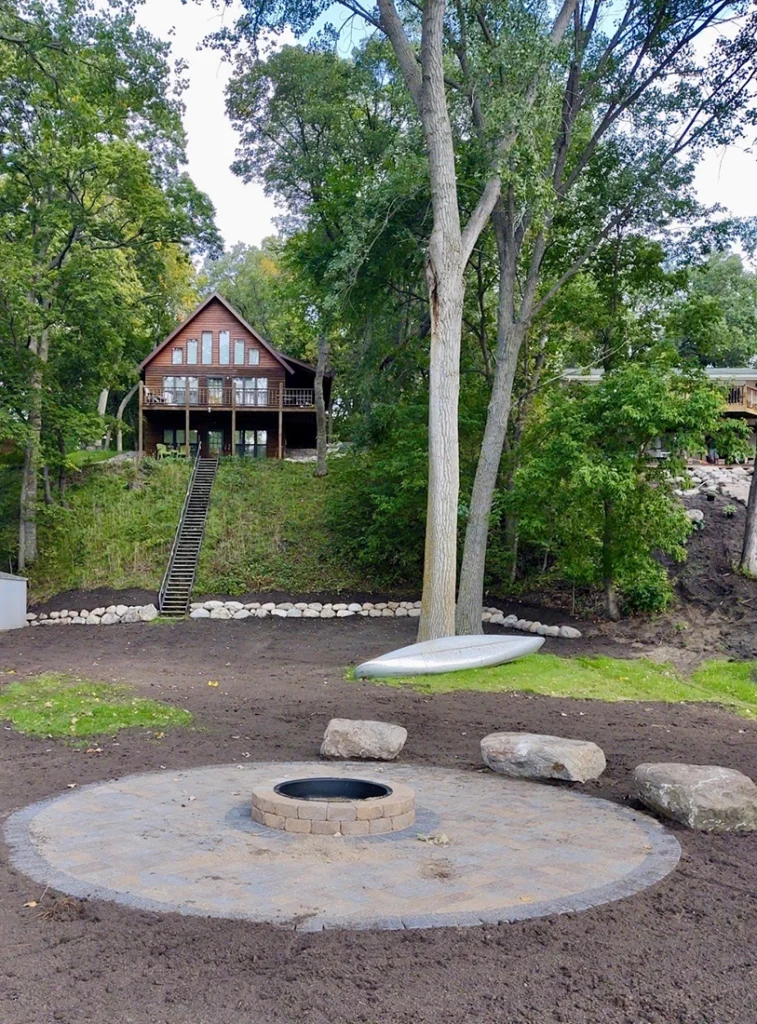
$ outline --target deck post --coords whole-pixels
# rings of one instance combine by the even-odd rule
[[[189,436],[190,432],[190,408],[189,404],[190,398],[190,389],[189,380],[187,377],[185,384],[185,453],[188,459],[190,456],[190,440]]]
[[[283,413],[284,391],[284,382],[280,380],[279,385],[278,418],[278,458],[280,461],[283,457]]]
[[[233,456],[237,455],[236,448],[236,388],[232,377],[231,394],[231,455]]]
[[[140,379],[139,386],[139,398],[138,421],[138,463],[142,460],[144,452],[143,451],[143,415],[144,393],[144,382]]]

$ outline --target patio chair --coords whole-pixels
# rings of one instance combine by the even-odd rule
[[[169,457],[171,453],[170,452],[167,445],[163,443],[156,443],[156,457],[160,460]]]

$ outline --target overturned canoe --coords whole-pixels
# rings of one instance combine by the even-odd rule
[[[357,677],[391,677],[430,674],[499,665],[537,651],[545,641],[542,637],[535,636],[521,637],[483,634],[440,638],[407,646],[362,663],[356,669]]]

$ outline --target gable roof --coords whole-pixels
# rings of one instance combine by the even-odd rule
[[[214,300],[219,301],[230,314],[247,330],[251,333],[258,343],[268,351],[284,368],[289,373],[294,373],[293,368],[286,358],[261,336],[221,294],[216,291],[197,306],[182,323],[147,356],[138,367],[141,372],[162,350],[166,348],[177,335],[183,329]]]

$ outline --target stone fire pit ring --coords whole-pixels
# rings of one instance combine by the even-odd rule
[[[411,787],[392,781],[392,787],[366,779],[325,777],[289,780],[261,784],[252,789],[251,811],[253,821],[268,827],[305,835],[330,836],[369,836],[401,831],[415,823],[415,797]]]

